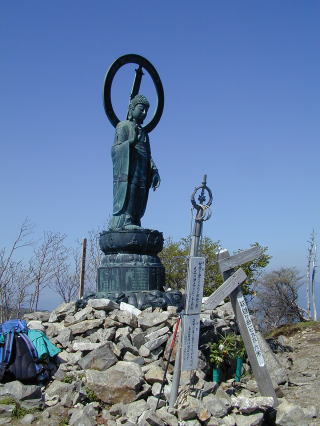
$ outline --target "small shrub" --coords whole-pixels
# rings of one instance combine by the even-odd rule
[[[2,399],[1,398],[0,403],[2,405],[7,405],[16,404],[16,400],[12,397],[6,397]]]
[[[246,352],[244,344],[242,338],[234,333],[232,333],[225,335],[220,335],[217,343],[209,343],[209,359],[212,364],[218,367],[226,361],[232,360],[238,357],[244,358],[246,356]]]
[[[86,387],[85,390],[87,399],[89,403],[92,402],[98,402],[99,400],[99,399],[95,393],[95,392],[90,389]]]
[[[34,414],[39,412],[42,410],[39,408],[35,408],[27,409],[22,407],[18,404],[16,402],[16,405],[12,413],[12,417],[18,419],[22,418],[23,417],[27,414]]]
[[[74,382],[73,381],[76,379],[72,376],[65,376],[65,378],[61,381],[64,383],[70,384]]]

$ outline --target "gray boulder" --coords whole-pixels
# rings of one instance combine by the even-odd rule
[[[152,365],[152,367],[147,371],[145,375],[145,379],[148,383],[152,384],[157,382],[162,383],[164,374],[164,370],[158,365]]]
[[[203,398],[203,404],[204,406],[213,416],[218,417],[223,417],[227,415],[231,405],[227,398],[220,398],[214,395],[208,395]]]
[[[75,384],[73,383],[65,383],[61,381],[57,380],[54,380],[46,389],[45,396],[46,394],[46,399],[52,399],[56,397],[61,400],[61,398],[73,392],[75,388]]]
[[[262,351],[266,364],[266,366],[271,377],[273,384],[276,389],[277,385],[286,383],[288,380],[288,376],[286,368],[282,366],[261,334],[259,331],[256,332],[260,347]]]
[[[103,343],[93,343],[84,339],[81,341],[75,341],[72,346],[72,350],[75,351],[87,352],[92,351],[97,349],[103,345]]]
[[[126,411],[126,415],[128,419],[134,423],[137,423],[138,419],[143,413],[143,412],[147,410],[147,402],[142,399],[140,399],[140,400],[132,402],[133,403],[128,404]]]
[[[80,359],[78,363],[82,369],[105,370],[109,368],[117,362],[118,360],[113,351],[113,346],[111,342],[106,342],[105,344],[87,354],[86,356]]]
[[[145,335],[145,340],[150,341],[151,341],[158,338],[159,337],[169,332],[169,328],[166,326],[167,327],[163,327],[157,330],[152,332]]]
[[[69,420],[68,425],[73,426],[93,426],[97,424],[95,418],[89,416],[84,413],[84,409],[82,408],[78,408],[73,411],[73,412]]]
[[[166,407],[162,407],[156,411],[158,417],[160,417],[167,425],[174,426],[178,426],[178,420],[172,412],[170,412],[171,409]]]
[[[152,351],[158,348],[168,340],[168,335],[166,334],[167,335],[163,335],[155,339],[151,340],[145,342],[144,346],[151,351]]]
[[[75,302],[71,302],[67,303],[64,303],[60,305],[54,310],[52,311],[48,320],[49,323],[55,322],[62,319],[68,314],[72,314],[76,312],[76,306]]]
[[[120,323],[131,327],[136,328],[138,323],[136,315],[130,312],[126,311],[121,311],[119,310],[115,312],[114,316],[114,320]]]
[[[71,332],[72,330],[73,335],[83,334],[88,331],[99,327],[103,324],[103,320],[97,319],[94,319],[90,320],[86,320],[70,326]]]
[[[100,328],[96,331],[88,335],[86,339],[93,343],[100,342],[113,341],[114,337],[115,337],[116,329],[115,327],[109,327],[111,328],[103,329],[105,328]]]
[[[0,418],[7,417],[11,417],[16,407],[16,404],[2,404],[1,402],[0,407]]]
[[[89,319],[94,319],[94,311],[92,307],[91,306],[87,306],[74,314],[74,317],[76,321],[83,321]]]
[[[242,413],[248,414],[254,412],[258,410],[262,410],[265,411],[269,408],[272,408],[274,405],[274,399],[271,397],[258,397],[250,398],[242,396],[240,396],[236,398],[235,397],[231,398],[232,406],[235,407]]]
[[[170,315],[168,312],[158,312],[160,313],[154,312],[149,312],[143,311],[138,317],[138,325],[144,330],[166,322],[168,319]]]
[[[255,413],[257,414],[245,415],[234,415],[235,421],[237,426],[258,426],[263,425],[263,417],[264,417],[263,413]]]
[[[154,412],[152,410],[148,410],[144,412],[140,417],[137,424],[140,426],[147,426],[149,425],[154,426],[165,426],[165,424],[163,420]]]
[[[33,414],[29,413],[30,414],[26,414],[20,421],[20,423],[25,425],[32,424],[32,423],[35,419],[35,416]]]
[[[68,346],[71,341],[72,341],[73,337],[71,330],[72,329],[67,328],[63,328],[56,338],[56,341],[61,344],[63,348],[69,347]]]
[[[97,299],[89,299],[87,305],[87,307],[91,307],[97,310],[103,310],[107,312],[111,311],[115,309],[119,309],[119,305],[115,302],[105,298],[101,298]]]
[[[276,424],[280,426],[309,426],[309,420],[305,416],[303,409],[297,405],[290,403],[284,399],[277,409]]]
[[[93,391],[103,402],[110,404],[114,404],[119,402],[124,403],[129,403],[134,401],[137,399],[138,393],[141,390],[143,382],[143,373],[140,366],[132,362],[120,361],[105,371],[86,370],[86,379],[87,387]]]
[[[43,403],[42,393],[41,391],[41,387],[36,385],[25,385],[18,381],[13,381],[5,384],[0,384],[0,397],[4,396],[8,396],[12,397],[16,400],[25,408],[34,408],[41,407]]]
[[[34,320],[40,321],[42,322],[46,322],[49,320],[50,316],[51,313],[48,311],[35,311],[37,312],[28,313],[23,315],[23,319],[27,322]]]

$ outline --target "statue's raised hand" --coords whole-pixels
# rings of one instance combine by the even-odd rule
[[[138,124],[135,124],[133,131],[133,135],[131,139],[129,139],[129,143],[132,145],[134,145],[138,143],[139,139],[139,128]]]

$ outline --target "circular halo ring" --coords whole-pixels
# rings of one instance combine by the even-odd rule
[[[106,74],[105,78],[103,95],[104,107],[107,116],[114,127],[116,127],[120,120],[115,113],[111,101],[111,89],[114,76],[121,67],[129,63],[134,63],[140,65],[147,70],[151,77],[156,89],[158,100],[157,107],[154,115],[150,122],[144,127],[147,133],[151,132],[157,125],[162,115],[164,106],[164,93],[162,83],[158,73],[153,65],[148,60],[141,56],[136,54],[128,54],[120,57],[113,63]]]
[[[200,190],[200,189],[203,190],[207,191],[209,200],[208,201],[206,205],[208,207],[210,207],[212,203],[213,199],[212,191],[211,191],[209,187],[201,185],[201,186],[196,187],[191,196],[191,202],[194,208],[197,209],[201,208],[201,205],[196,202],[195,199],[196,192]]]

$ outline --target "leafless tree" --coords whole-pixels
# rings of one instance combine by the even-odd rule
[[[284,324],[297,322],[305,320],[303,309],[298,306],[298,290],[301,285],[301,278],[295,268],[281,268],[266,274],[258,281],[255,305],[255,310],[260,321],[263,329],[268,330]]]
[[[309,245],[308,250],[307,264],[306,279],[306,303],[307,307],[306,311],[309,319],[310,317],[311,319],[311,313],[310,294],[310,280],[311,276],[310,272],[311,270],[312,252],[311,248]]]
[[[82,244],[81,240],[78,240],[75,247],[69,249],[65,248],[65,255],[59,265],[56,264],[54,275],[50,282],[49,287],[54,291],[66,302],[76,299],[78,295],[80,283],[81,255],[81,248]],[[97,291],[97,272],[102,260],[103,254],[100,249],[99,240],[101,229],[97,228],[88,232],[87,239],[86,261],[85,270],[85,293]]]
[[[80,248],[76,247],[68,250],[68,258],[65,259],[65,261],[60,263],[55,270],[53,280],[48,286],[61,297],[64,302],[69,302],[76,299],[78,293],[80,276],[80,262],[79,249]]]
[[[315,242],[314,244],[314,254],[312,262],[312,266],[311,285],[311,289],[313,305],[313,317],[314,321],[317,321],[317,310],[316,303],[315,286],[315,282],[316,264],[316,260],[317,246]]]
[[[87,241],[86,271],[85,274],[85,284],[86,292],[97,291],[97,274],[98,268],[101,264],[101,261],[104,255],[100,248],[99,243],[100,232],[102,232],[102,228],[98,228],[88,232]]]
[[[36,243],[32,242],[29,238],[33,228],[28,219],[22,223],[13,244],[8,248],[0,248],[0,321],[4,321],[12,315],[19,316],[23,308],[27,308],[31,311],[39,309],[40,294],[47,286],[54,290],[65,302],[76,299],[79,290],[81,250],[80,243],[74,248],[67,248],[64,243],[66,236],[60,233],[48,231],[43,233],[42,238]],[[97,271],[103,256],[99,246],[99,234],[101,229],[88,231],[87,257],[85,283],[86,291],[96,291],[96,283]],[[17,250],[30,245],[34,246],[30,259],[25,262],[17,258]]]
[[[32,256],[29,262],[29,268],[30,280],[33,290],[30,299],[29,307],[31,311],[38,309],[39,299],[41,290],[51,283],[55,276],[56,271],[60,269],[67,258],[68,254],[64,245],[65,235],[48,231],[43,233],[43,236],[39,246],[35,248]]]
[[[31,235],[33,226],[28,219],[25,219],[21,225],[13,242],[9,248],[0,248],[0,317],[2,322],[9,318],[12,311],[16,308],[20,309],[26,301],[27,293],[27,288],[29,284],[28,274],[22,262],[15,259],[16,253],[21,248],[31,245],[30,235]]]
[[[316,305],[315,286],[316,263],[317,249],[316,238],[315,231],[313,230],[310,238],[308,250],[308,255],[307,272],[306,276],[307,276],[306,286],[307,306],[307,311],[309,319],[311,316],[310,295],[311,291],[313,306],[313,318],[315,322],[317,319],[317,309]]]

